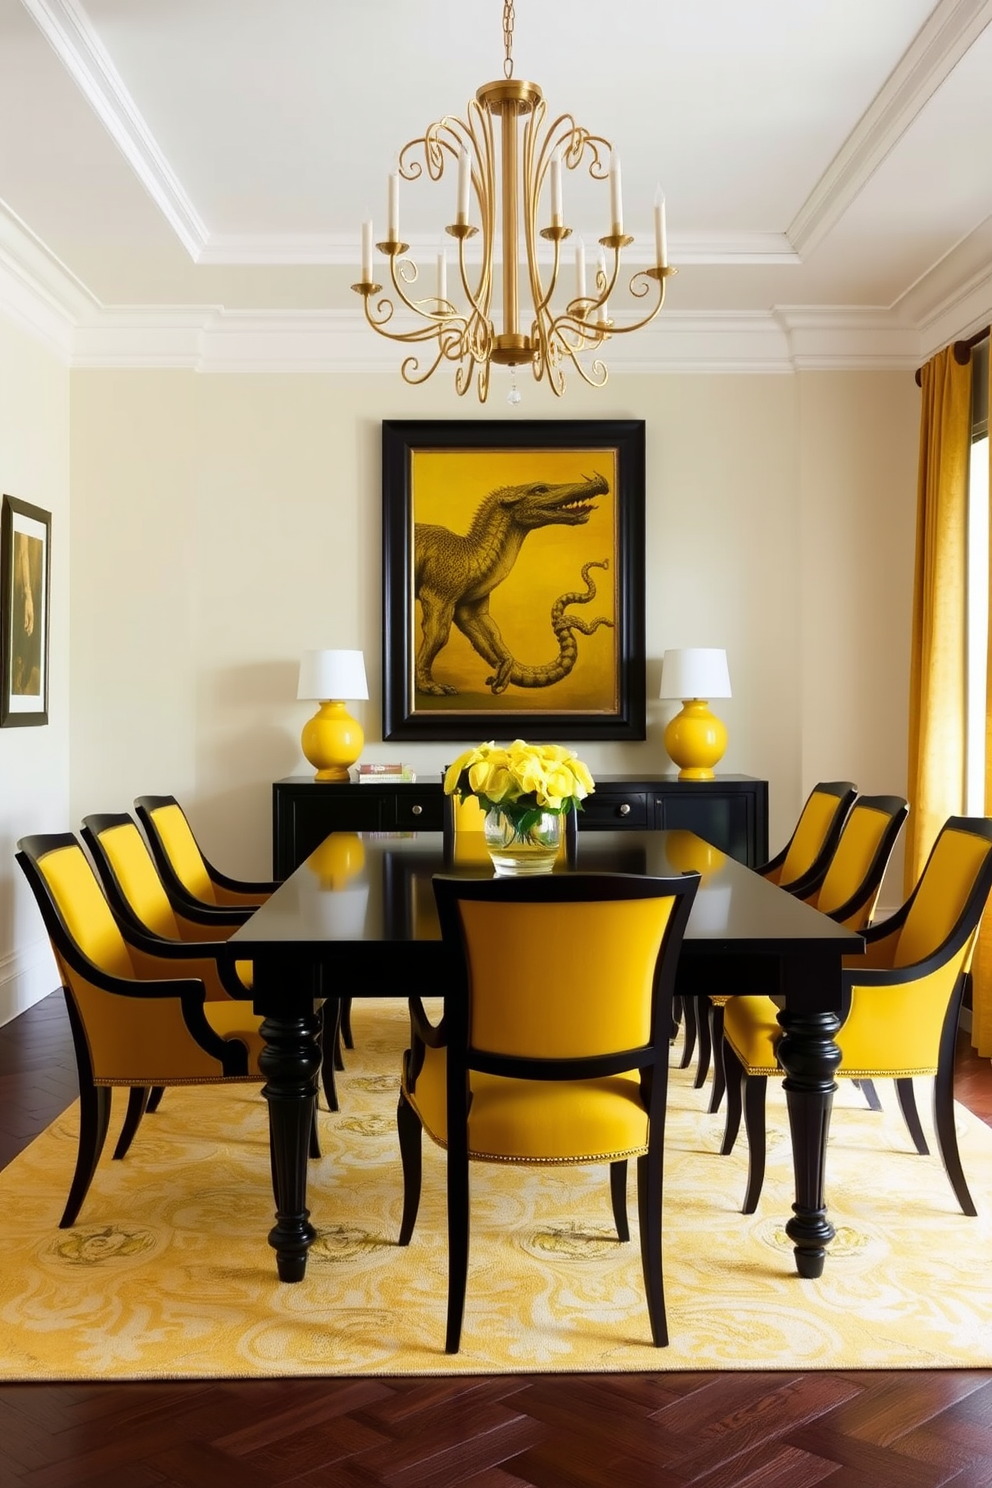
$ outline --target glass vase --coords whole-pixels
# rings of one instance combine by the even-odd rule
[[[524,825],[525,819],[501,809],[490,809],[484,817],[484,832],[487,849],[492,860],[496,876],[517,876],[547,873],[551,872],[558,856],[562,838],[562,814],[548,811],[542,812],[528,825]],[[535,813],[531,810],[526,816],[533,819]]]

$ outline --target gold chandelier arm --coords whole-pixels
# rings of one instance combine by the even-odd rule
[[[436,338],[442,326],[447,323],[433,320],[428,324],[405,332],[390,328],[389,324],[395,313],[395,308],[391,300],[385,297],[378,300],[375,306],[375,314],[370,303],[371,295],[363,295],[364,307],[366,319],[369,325],[380,334],[398,343],[420,343]]]
[[[629,287],[631,294],[638,298],[642,298],[650,292],[650,283],[637,291],[634,290],[634,281],[640,279],[656,280],[658,287],[658,300],[651,310],[640,320],[619,324],[611,322],[610,335],[622,335],[641,329],[655,319],[664,304],[666,291],[666,279],[676,271],[670,268],[660,270],[649,268],[637,272],[632,278]]]

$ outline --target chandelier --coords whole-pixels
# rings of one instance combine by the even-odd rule
[[[481,86],[461,119],[447,114],[400,150],[396,170],[389,175],[387,235],[374,246],[386,258],[395,303],[374,279],[372,222],[363,222],[361,282],[351,287],[363,298],[366,320],[377,332],[398,343],[428,348],[405,357],[400,370],[406,383],[422,384],[445,363],[455,364],[455,389],[462,396],[475,381],[480,403],[487,400],[492,364],[531,368],[536,382],[546,378],[555,395],[562,395],[569,363],[590,386],[602,387],[608,379],[607,367],[597,356],[586,366],[580,354],[598,349],[611,336],[639,330],[654,319],[664,303],[666,279],[678,271],[667,264],[665,202],[659,187],[654,204],[654,264],[634,272],[627,289],[633,300],[650,302],[643,317],[619,324],[610,318],[609,305],[620,275],[622,251],[635,240],[623,232],[620,162],[608,141],[578,125],[570,114],[563,114],[545,129],[546,103],[539,85],[513,78],[513,0],[503,0],[504,78]],[[444,231],[457,243],[456,294],[449,298],[447,250],[437,252],[435,292],[418,296],[418,270],[399,234],[399,181],[441,180],[448,165],[456,173],[455,215]],[[608,183],[610,231],[599,239],[599,256],[588,286],[583,242],[577,241],[574,254],[574,294],[565,300],[563,246],[572,233],[563,216],[563,170],[577,170],[586,160],[591,178]],[[494,323],[495,260],[499,233],[502,268],[501,330]],[[466,244],[481,234],[481,262],[466,257]],[[539,261],[539,238],[550,244],[550,261]],[[521,306],[521,267],[529,300]],[[521,264],[518,244],[522,230],[526,265]],[[520,401],[514,377],[508,401]]]

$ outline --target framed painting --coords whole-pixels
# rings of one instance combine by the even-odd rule
[[[385,740],[637,740],[645,738],[644,620],[644,421],[466,421],[385,421],[383,425],[383,733]]]
[[[0,727],[48,724],[48,667],[49,647],[51,514],[39,508],[5,494],[0,511]]]

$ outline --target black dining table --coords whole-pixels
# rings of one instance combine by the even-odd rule
[[[281,1281],[296,1282],[305,1276],[307,1251],[316,1235],[307,1206],[307,1165],[320,1065],[320,1004],[326,998],[446,996],[456,983],[454,953],[440,938],[431,881],[436,872],[492,876],[488,861],[452,862],[440,832],[334,833],[317,848],[227,942],[230,957],[253,962],[252,1002],[262,1019],[264,1095],[268,1103],[275,1221],[269,1235]],[[794,1161],[795,1200],[786,1226],[800,1277],[821,1276],[833,1230],[824,1200],[826,1143],[837,1066],[842,957],[864,951],[864,940],[687,831],[579,832],[574,861],[554,871],[605,871],[663,876],[699,870],[701,879],[678,961],[677,995],[701,999],[710,993],[764,993],[780,999],[778,1055],[783,1068]]]

